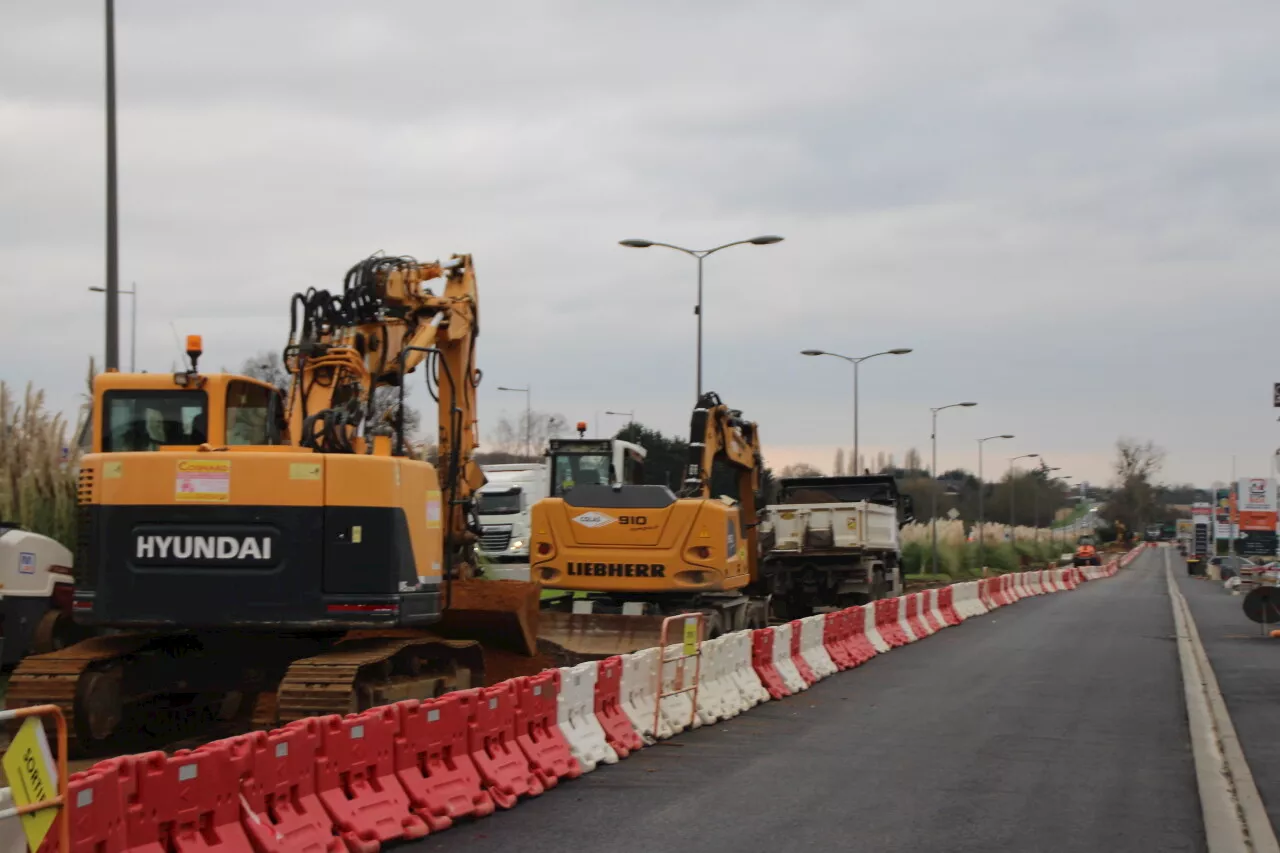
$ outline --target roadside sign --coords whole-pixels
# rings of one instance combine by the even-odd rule
[[[686,656],[694,656],[697,652],[699,627],[697,618],[687,618],[684,620],[683,643],[683,654]]]
[[[954,507],[948,511],[947,515],[949,519],[954,520],[959,517],[960,513]]]
[[[27,717],[0,762],[9,781],[14,804],[19,807],[50,800],[58,795],[57,774],[43,725],[36,717]],[[57,817],[59,807],[50,807],[19,817],[31,851],[38,850]]]
[[[1273,406],[1279,408],[1280,408],[1280,382],[1275,382],[1273,390]]]

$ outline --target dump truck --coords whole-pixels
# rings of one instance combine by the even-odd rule
[[[771,597],[774,617],[792,619],[898,595],[903,591],[899,529],[914,519],[910,497],[899,493],[894,478],[887,476],[836,476],[781,479],[775,503],[763,509],[760,531],[762,544],[761,577]]]

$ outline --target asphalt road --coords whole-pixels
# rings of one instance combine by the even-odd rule
[[[1204,851],[1205,847],[1163,563],[1146,554],[1115,578],[1085,585],[1077,591],[1029,599],[827,679],[799,697],[767,703],[732,721],[680,736],[496,815],[399,848],[503,853],[577,850],[638,851],[754,851],[825,850],[1098,853]]]
[[[1243,598],[1225,592],[1221,583],[1188,577],[1184,560],[1174,552],[1169,556],[1180,588],[1187,600],[1249,766],[1273,827],[1280,828],[1280,706],[1280,639],[1272,639],[1243,614]]]

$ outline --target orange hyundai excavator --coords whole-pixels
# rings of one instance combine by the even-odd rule
[[[477,532],[470,499],[485,478],[475,461],[478,311],[476,282],[470,255],[456,255],[444,263],[375,255],[350,269],[340,293],[312,289],[293,297],[291,334],[283,359],[292,377],[287,398],[270,384],[250,377],[199,372],[200,339],[188,338],[189,369],[171,374],[103,374],[94,383],[93,450],[83,458],[79,479],[80,527],[73,612],[78,623],[116,631],[22,661],[8,685],[6,708],[50,702],[61,706],[81,750],[111,738],[131,704],[177,696],[203,716],[251,714],[257,726],[433,695],[483,682],[484,652],[467,634],[526,657],[534,652],[538,589],[531,583],[477,580],[471,554]],[[421,366],[439,409],[437,463],[413,458],[404,433],[404,380]]]
[[[741,412],[729,409],[713,392],[701,397],[693,414],[686,478],[679,498],[665,486],[616,482],[584,482],[580,476],[563,494],[536,502],[531,513],[531,577],[548,589],[572,591],[540,614],[539,636],[565,663],[629,652],[659,644],[664,616],[690,612],[705,614],[709,639],[727,631],[766,625],[768,598],[750,594],[760,579],[757,537],[757,496],[763,463],[756,424],[744,419]],[[717,460],[737,471],[738,500],[712,497],[712,467]]]

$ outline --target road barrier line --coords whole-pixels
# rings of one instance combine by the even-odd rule
[[[1280,846],[1243,752],[1189,607],[1174,578],[1170,558],[1170,548],[1164,549],[1164,566],[1176,629],[1193,754],[1209,853],[1280,853]]]

